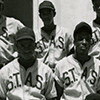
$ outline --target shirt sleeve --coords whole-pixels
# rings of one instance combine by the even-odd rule
[[[62,87],[63,87],[63,81],[61,79],[61,75],[60,71],[62,70],[59,70],[59,63],[58,63],[55,68],[55,70],[54,77],[57,83]]]
[[[2,44],[0,46],[0,56],[1,60],[0,63],[2,63],[6,64],[14,58],[10,50],[10,45],[11,47],[10,42],[6,41],[9,42],[7,44],[3,42],[6,40],[1,40],[0,41]],[[9,48],[7,48],[8,45]],[[1,36],[0,38],[1,39]]]
[[[4,72],[3,74],[1,70],[0,73],[0,97],[2,98],[6,98],[6,85],[4,81]]]
[[[99,71],[98,80],[96,86],[96,91],[100,91],[100,65],[99,67]]]
[[[73,44],[73,39],[71,34],[66,33],[65,36],[65,46],[67,54],[68,54],[74,45]]]
[[[45,88],[45,97],[48,99],[57,97],[57,95],[55,85],[53,74],[52,70],[51,70],[47,73],[46,74],[46,80],[47,80]]]
[[[17,19],[18,27],[17,25],[18,30],[19,30],[24,27],[25,27],[23,23],[22,23],[18,20]]]

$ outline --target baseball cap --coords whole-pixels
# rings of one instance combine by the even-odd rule
[[[27,27],[24,27],[20,29],[16,34],[16,41],[18,41],[24,39],[30,39],[34,41],[35,41],[35,34],[33,30]]]
[[[3,5],[4,1],[5,0],[0,0],[0,4],[1,2]]]
[[[80,33],[79,32],[85,31],[89,33],[87,34],[90,34],[92,37],[92,30],[90,26],[90,25],[85,22],[81,22],[78,24],[77,25],[75,28],[74,33],[74,39],[76,35]]]
[[[55,11],[55,8],[52,2],[48,1],[43,1],[39,6],[39,13],[41,9],[47,8],[52,10]]]

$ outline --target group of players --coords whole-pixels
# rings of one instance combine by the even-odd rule
[[[54,19],[56,12],[54,5],[51,1],[43,1],[39,6],[39,16],[43,22],[43,26],[36,32],[22,24],[21,22],[16,19],[7,17],[2,14],[3,7],[4,3],[4,0],[0,0],[0,68],[1,66],[0,73],[0,100],[99,100],[100,98],[100,42],[100,0],[92,0],[93,5],[93,9],[96,13],[96,17],[90,25],[85,22],[81,22],[77,24],[73,32],[73,36],[69,33],[67,29],[59,26],[54,23]]]

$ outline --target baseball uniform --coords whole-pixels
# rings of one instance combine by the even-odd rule
[[[91,55],[99,59],[100,59],[100,25],[96,24],[94,21],[90,24],[91,26],[93,31],[92,38],[92,42],[91,47],[89,53]]]
[[[2,60],[0,60],[0,63],[6,63],[11,60],[11,59],[13,56],[13,54],[15,50],[13,49],[15,48],[14,45],[15,41],[14,38],[15,40],[14,36],[18,30],[22,28],[23,27],[25,26],[19,21],[13,18],[2,16],[0,20],[0,56]]]
[[[58,61],[68,54],[68,53],[72,46],[72,42],[73,42],[72,38],[70,34],[68,34],[68,30],[62,27],[56,26],[56,28],[50,33],[52,34],[47,34],[42,28],[37,32],[36,33],[37,48],[38,56],[45,64],[49,65],[53,64],[52,65],[54,64],[54,66],[57,62]]]
[[[26,70],[25,69],[24,67],[19,64],[18,59],[15,59],[0,70],[0,97],[7,97],[8,99],[9,100],[44,100],[49,99],[55,97],[56,97],[56,91],[54,85],[54,79],[52,75],[52,71],[47,65],[43,64],[40,60],[36,60],[36,61],[33,66],[32,66]]]
[[[64,58],[60,61],[58,63],[55,69],[55,78],[57,82],[60,86],[64,88],[63,94],[61,98],[61,100],[84,100],[86,96],[87,95],[91,93],[96,93],[96,91],[100,90],[100,79],[99,81],[100,77],[100,61],[94,57],[90,57],[92,58],[88,61],[82,66],[73,56],[74,55],[70,55],[70,56]]]

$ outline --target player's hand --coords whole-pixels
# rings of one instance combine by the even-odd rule
[[[100,100],[100,94],[94,93],[87,95],[85,99],[86,100]]]

